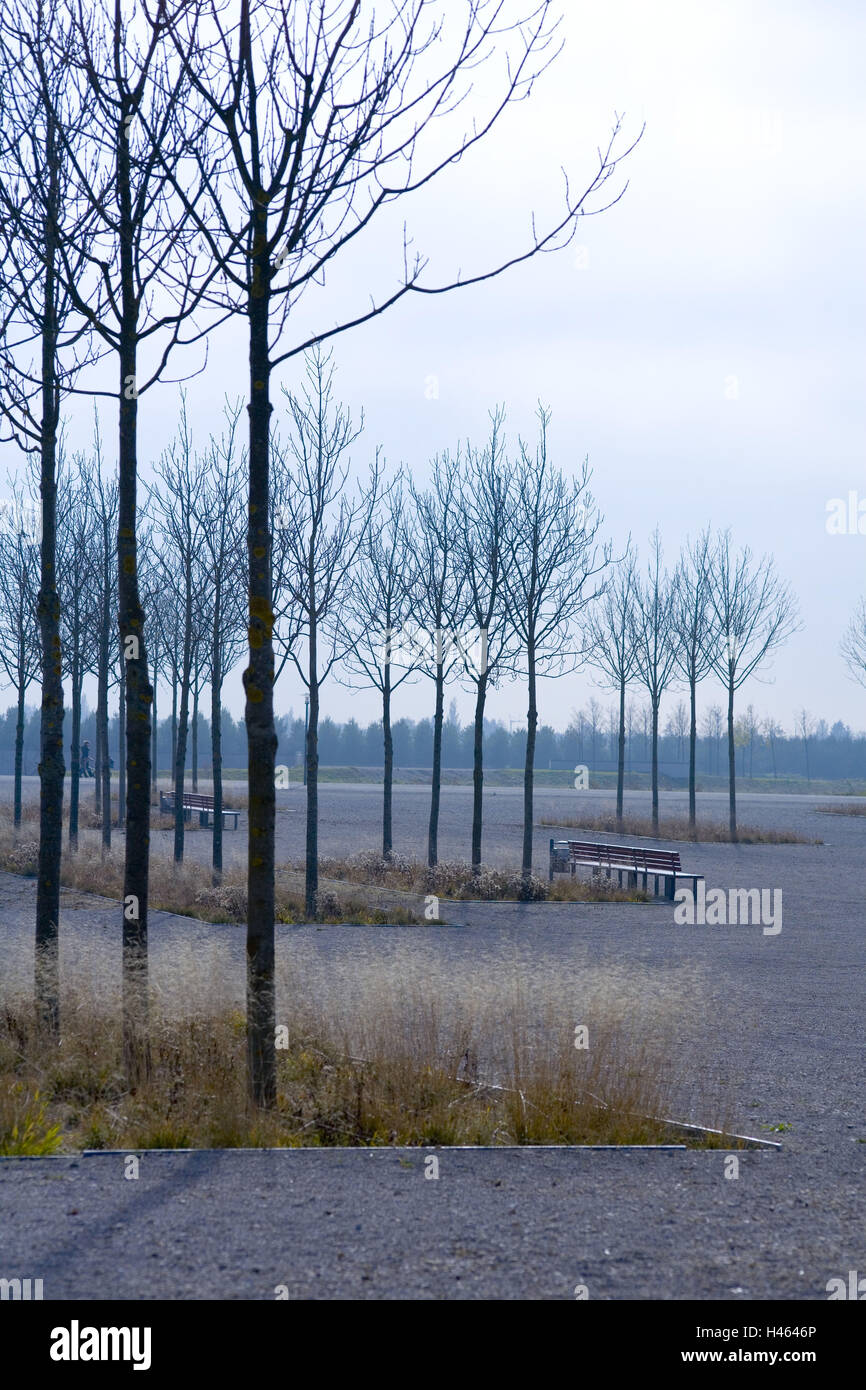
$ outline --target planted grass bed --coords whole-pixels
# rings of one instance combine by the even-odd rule
[[[660,817],[656,832],[651,817],[627,814],[619,821],[613,812],[567,817],[541,817],[540,826],[553,829],[577,829],[614,834],[628,834],[636,837],[685,842],[732,843],[729,824],[721,822],[701,822],[691,828],[687,817]],[[821,842],[788,830],[779,830],[743,825],[738,827],[736,842],[742,844],[817,844]]]
[[[533,875],[525,881],[519,871],[483,867],[478,874],[466,863],[444,863],[432,868],[400,855],[386,862],[375,850],[340,859],[319,857],[320,882],[315,920],[360,925],[430,925],[423,900],[431,894],[446,900],[597,902],[646,902],[648,897],[641,889],[618,889],[608,882],[573,880],[551,884]],[[153,908],[218,923],[246,923],[246,872],[242,863],[225,867],[220,884],[214,886],[209,865],[191,857],[178,866],[167,851],[151,850],[150,903]],[[68,818],[65,825],[61,880],[62,886],[121,900],[123,887],[123,840],[117,840],[107,854],[102,846],[98,820],[90,807],[81,811],[78,853],[71,855],[67,847]],[[38,806],[26,805],[19,831],[0,819],[0,870],[33,877],[38,871]],[[305,909],[303,862],[278,865],[276,875],[276,921],[296,925],[311,920]],[[173,819],[153,811],[151,827],[171,831]],[[199,830],[195,820],[184,833]]]
[[[647,902],[648,895],[640,889],[618,889],[607,881],[561,880],[551,883],[534,875],[525,880],[519,871],[483,866],[476,872],[467,863],[441,863],[432,868],[413,859],[397,854],[385,861],[378,852],[370,851],[343,858],[321,858],[320,863],[321,873],[332,880],[406,891],[419,895],[432,894],[451,901],[470,901]]]
[[[337,1012],[312,1007],[306,986],[291,998],[284,992],[278,1015],[289,1020],[278,1028],[278,1098],[272,1112],[253,1111],[245,1096],[245,1022],[238,1008],[224,1007],[176,1013],[169,1000],[154,1001],[151,1078],[135,1092],[124,1085],[118,1013],[82,992],[64,990],[60,1045],[35,1028],[32,1004],[24,996],[4,998],[0,1023],[0,1155],[34,1155],[101,1149],[459,1145],[678,1144],[718,1147],[724,1139],[683,1133],[646,1116],[670,1114],[674,1076],[665,1042],[634,1027],[623,1011],[606,1007],[588,1013],[589,1047],[575,1049],[573,1024],[552,1016],[540,1019],[517,997],[458,1002],[418,988],[395,995],[382,978],[362,980],[361,994]],[[201,981],[178,982],[194,1000]]]
[[[214,887],[210,865],[190,859],[179,865],[167,853],[150,852],[149,900],[151,908],[198,918],[209,922],[243,924],[246,920],[246,872],[244,866],[232,865],[224,870],[221,883]],[[123,895],[124,856],[121,842],[104,854],[99,834],[91,829],[80,832],[78,854],[72,855],[64,848],[60,877],[62,886],[121,900]],[[361,892],[335,892],[323,886],[318,896],[316,920],[373,925],[414,925],[424,923],[423,906],[407,901],[369,902]],[[38,840],[25,823],[19,833],[10,826],[0,826],[0,870],[32,877],[38,872]],[[311,920],[305,909],[303,873],[292,870],[278,874],[276,893],[276,921],[287,924],[298,924]]]

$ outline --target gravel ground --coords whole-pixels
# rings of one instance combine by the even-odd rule
[[[722,1085],[728,1122],[743,1132],[766,1134],[759,1126],[784,1124],[780,1152],[742,1152],[737,1180],[725,1179],[725,1156],[716,1152],[439,1151],[439,1181],[426,1181],[419,1151],[146,1154],[138,1181],[124,1181],[121,1155],[0,1161],[0,1276],[43,1277],[46,1298],[272,1298],[278,1284],[296,1298],[570,1298],[580,1282],[594,1299],[825,1299],[827,1280],[866,1268],[864,1225],[864,902],[860,881],[866,822],[815,812],[829,800],[749,795],[740,802],[742,822],[796,829],[822,846],[680,846],[685,866],[704,870],[707,886],[780,888],[783,895],[783,930],[770,937],[757,925],[677,926],[670,905],[460,904],[443,908],[449,925],[407,928],[279,927],[278,955],[336,992],[376,973],[398,981],[409,974],[464,990],[518,978],[530,1000],[579,1011],[598,990],[619,984],[649,1025],[667,1017],[694,1085],[682,1091],[682,1118],[705,1119],[700,1100]],[[168,998],[177,951],[193,953],[201,975],[240,995],[243,965],[243,929],[214,927],[159,913],[152,923],[154,977]],[[109,991],[116,985],[118,906],[71,894],[65,902],[62,929],[64,970],[91,975],[98,959]],[[374,788],[322,788],[323,852],[375,844],[379,802]],[[34,892],[33,883],[0,875],[0,979],[27,982]],[[514,862],[519,844],[520,792],[499,788],[488,797],[487,842],[492,862]],[[400,850],[422,854],[428,802],[423,788],[405,787],[394,798]],[[443,792],[441,857],[464,855],[472,800],[463,788]],[[578,796],[607,806],[609,794],[540,794],[536,815],[568,813]],[[281,855],[300,854],[301,806],[281,815]],[[682,810],[683,797],[665,793],[662,814]],[[701,805],[724,816],[724,797],[705,796]],[[539,867],[551,831],[537,832]],[[643,810],[645,792],[628,798]]]

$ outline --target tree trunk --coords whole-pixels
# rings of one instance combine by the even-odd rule
[[[736,822],[736,803],[735,780],[736,776],[735,761],[734,710],[734,685],[729,681],[728,692],[728,758],[729,790],[729,827],[732,841],[736,841],[737,837]]]
[[[152,742],[151,765],[151,783],[152,789],[151,796],[152,800],[156,800],[158,805],[158,797],[156,796],[158,780],[158,725],[157,700],[158,680],[156,662],[156,649],[154,649],[154,668],[152,714]]]
[[[172,775],[176,764],[177,746],[177,700],[178,678],[178,668],[176,660],[172,661],[172,702],[171,725],[171,763]]]
[[[383,718],[384,765],[383,782],[383,860],[387,861],[391,859],[393,850],[392,825],[393,779],[393,737],[391,723],[391,704],[390,661],[384,665],[384,676],[382,692]]]
[[[651,769],[652,797],[652,827],[653,835],[657,837],[659,829],[659,796],[658,773],[658,737],[659,715],[659,698],[654,695],[651,700],[652,711],[651,728]]]
[[[479,871],[482,863],[482,823],[483,801],[483,728],[487,689],[487,676],[485,671],[476,681],[476,695],[473,749],[473,806],[472,829],[472,865],[474,873]]]
[[[532,870],[534,791],[534,763],[538,715],[537,708],[537,684],[534,639],[530,638],[527,644],[528,701],[526,750],[524,772],[524,813],[522,863],[522,876],[527,886]]]
[[[127,116],[133,112],[122,107],[118,115],[118,182],[121,295],[119,411],[118,552],[118,607],[120,647],[126,666],[127,803],[122,921],[123,1047],[127,1084],[133,1089],[150,1073],[148,977],[148,914],[150,822],[150,755],[152,687],[149,680],[144,629],[145,618],[140,601],[137,560],[137,340],[139,307],[134,278],[134,242]]]
[[[689,828],[694,831],[696,825],[696,764],[697,742],[696,691],[696,681],[693,674],[690,678],[690,724],[689,747]]]
[[[314,920],[317,910],[318,876],[318,745],[319,689],[317,674],[317,626],[315,615],[316,596],[311,565],[309,586],[311,617],[310,625],[308,674],[309,688],[309,714],[305,752],[307,764],[306,805],[306,849],[305,912],[310,920]]]
[[[108,695],[111,613],[110,590],[110,540],[107,517],[103,515],[103,529],[101,616],[99,650],[97,722],[96,735],[95,800],[97,813],[101,815],[101,836],[104,855],[111,847],[111,801],[110,768],[108,746]]]
[[[622,828],[624,795],[625,755],[625,721],[626,687],[625,680],[621,678],[620,687],[618,746],[617,798],[616,807],[616,816],[618,827]]]
[[[438,827],[441,791],[441,773],[442,739],[444,712],[444,664],[439,662],[436,669],[435,687],[436,691],[433,736],[433,743],[431,801],[428,835],[428,867],[435,867],[438,862]]]
[[[19,666],[19,682],[17,692],[17,704],[15,750],[14,791],[14,811],[13,815],[15,828],[20,828],[22,817],[22,788],[25,693],[24,679]]]
[[[184,625],[183,648],[180,674],[181,686],[179,719],[175,752],[174,775],[174,861],[179,864],[183,861],[185,824],[183,807],[187,743],[189,726],[189,700],[192,672],[192,556],[188,552],[184,557]]]
[[[108,708],[107,672],[102,715],[98,736],[98,745],[100,752],[102,817],[101,822],[101,835],[103,855],[110,851],[112,826],[111,821],[111,775],[108,734]]]
[[[212,854],[212,882],[215,887],[221,882],[223,862],[222,853],[222,811],[223,801],[221,735],[221,692],[222,676],[219,634],[220,626],[220,591],[217,585],[215,596],[213,639],[212,645],[211,714],[211,733],[214,816]]]
[[[198,792],[198,729],[199,707],[199,674],[196,670],[193,688],[193,709],[191,738],[192,768],[191,766],[192,788],[193,792]]]
[[[249,809],[248,819],[247,1002],[249,1096],[256,1105],[273,1107],[276,1097],[274,969],[274,914],[275,760],[277,744],[273,706],[274,675],[271,546],[269,527],[269,427],[272,408],[269,398],[270,368],[268,345],[270,269],[266,250],[267,210],[264,202],[256,202],[253,209],[257,223],[248,306],[250,331],[249,478],[248,532],[249,594],[249,664],[244,673],[245,720],[247,732]]]
[[[181,675],[181,694],[174,773],[174,863],[182,863],[184,854],[184,833],[185,827],[183,805],[186,755],[189,719],[189,676],[184,662],[185,668]]]
[[[118,711],[118,825],[122,826],[125,820],[126,802],[125,714],[125,666],[121,656],[120,669],[119,700]]]
[[[82,683],[81,662],[79,647],[80,636],[78,627],[77,609],[73,619],[72,700],[71,748],[69,835],[69,846],[72,853],[77,853],[79,810],[81,706]]]
[[[46,261],[42,339],[42,412],[40,446],[41,542],[41,566],[38,611],[41,639],[42,695],[40,737],[40,827],[35,940],[35,991],[38,1015],[56,1037],[59,1031],[59,906],[62,845],[62,815],[65,769],[63,750],[63,679],[60,628],[60,604],[56,575],[56,432],[59,414],[59,394],[56,381],[56,286],[54,270],[54,228],[50,217],[45,218]],[[46,153],[49,172],[49,203],[56,208],[58,175],[53,122],[49,118],[46,135]]]
[[[101,753],[102,747],[101,737],[102,717],[101,711],[102,705],[102,691],[103,685],[101,673],[101,666],[98,659],[97,672],[97,706],[94,719],[93,762],[92,766],[94,785],[94,813],[97,818],[101,817],[102,801]]]

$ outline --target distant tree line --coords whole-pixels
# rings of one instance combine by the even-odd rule
[[[801,710],[787,731],[770,716],[760,717],[751,705],[734,724],[738,775],[747,778],[866,779],[866,731],[855,732],[840,720],[830,725]],[[573,713],[568,729],[558,731],[546,724],[539,725],[536,741],[535,769],[567,769],[584,763],[592,771],[615,771],[618,751],[617,708],[592,699],[585,708]],[[319,724],[320,767],[383,768],[383,732],[380,720],[361,726],[353,719],[342,723],[326,715]],[[394,769],[432,769],[433,720],[398,718],[392,724]],[[711,706],[700,716],[697,744],[697,775],[725,778],[727,770],[723,707]],[[688,768],[688,707],[680,700],[665,720],[659,740],[659,759],[663,775],[684,781]],[[484,720],[485,763],[491,769],[519,769],[524,765],[526,728],[510,728],[498,720]],[[647,772],[651,761],[651,722],[649,706],[628,702],[626,713],[626,772]],[[453,704],[442,728],[442,768],[467,769],[473,768],[474,723],[460,724]],[[305,719],[291,715],[277,715],[278,762],[290,766],[292,780],[302,777]],[[223,764],[226,769],[245,771],[246,739],[244,721],[222,711]],[[195,746],[205,752],[200,762],[193,762],[191,738],[185,768],[193,786],[213,773],[210,758],[211,722],[200,714]],[[39,709],[26,707],[23,730],[23,761],[25,775],[35,774],[39,756]],[[17,707],[12,705],[0,717],[0,773],[10,775],[14,768]],[[158,724],[158,768],[167,773],[172,767],[173,732],[171,716],[164,716]],[[80,739],[95,748],[96,712],[88,710],[81,720]],[[120,720],[115,714],[109,722],[109,754],[117,769]]]

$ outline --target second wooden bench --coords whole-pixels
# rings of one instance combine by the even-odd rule
[[[639,875],[643,878],[643,887],[647,889],[649,876],[654,879],[654,893],[658,896],[659,878],[664,880],[666,897],[673,901],[677,880],[685,880],[692,884],[692,893],[696,892],[698,880],[704,879],[704,875],[682,870],[679,852],[647,848],[578,841],[557,841],[551,838],[549,878],[553,881],[554,873],[569,871],[574,875],[578,864],[586,865],[596,871],[605,870],[608,878],[615,871],[622,887],[624,873],[628,876],[629,886],[637,886]]]
[[[200,823],[203,827],[209,826],[215,813],[215,799],[211,796],[183,792],[183,811],[185,819],[190,820],[193,812],[198,811]],[[165,793],[160,790],[160,811],[164,813],[174,815],[175,807],[175,793]],[[232,809],[222,808],[223,825],[228,817],[233,817],[233,829],[237,829],[239,813]]]

